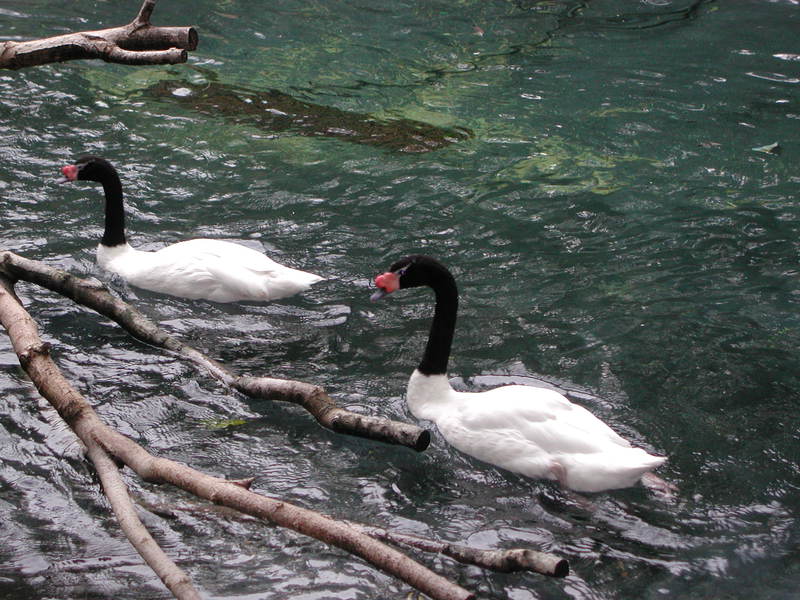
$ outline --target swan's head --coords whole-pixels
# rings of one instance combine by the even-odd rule
[[[83,156],[77,160],[75,164],[64,166],[61,170],[63,177],[56,181],[59,183],[64,183],[79,180],[101,182],[111,173],[117,173],[109,161],[97,156]]]
[[[390,266],[388,271],[378,275],[375,279],[375,284],[379,289],[371,296],[371,300],[376,301],[399,289],[426,286],[435,287],[436,282],[444,278],[453,279],[446,267],[432,257],[423,255],[410,255],[397,261]]]

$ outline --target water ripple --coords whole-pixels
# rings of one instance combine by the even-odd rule
[[[450,2],[413,2],[377,6],[292,2],[268,5],[201,3],[195,13],[204,43],[186,66],[136,68],[80,61],[0,75],[0,155],[0,245],[85,277],[96,277],[170,332],[239,372],[313,380],[351,409],[413,422],[403,398],[406,379],[422,353],[432,308],[430,293],[408,290],[379,305],[369,302],[373,277],[404,253],[421,251],[438,255],[453,268],[462,298],[450,372],[466,387],[537,378],[557,385],[639,444],[670,455],[660,474],[681,487],[673,501],[662,501],[637,488],[596,495],[578,504],[550,483],[527,480],[479,463],[447,446],[437,432],[425,454],[329,433],[295,405],[246,400],[167,353],[139,344],[105,319],[27,283],[16,286],[66,375],[108,422],[155,452],[223,477],[255,477],[257,490],[344,518],[390,526],[409,533],[488,547],[535,547],[561,554],[572,563],[573,575],[557,582],[522,574],[490,574],[432,557],[435,568],[486,598],[788,597],[794,591],[799,477],[797,410],[798,278],[797,144],[788,132],[797,119],[794,15],[792,3],[491,2],[468,0],[455,13]],[[62,423],[41,410],[7,340],[0,340],[4,408],[0,421],[0,531],[7,541],[0,570],[0,596],[151,598],[165,592],[121,538],[95,482]],[[353,557],[287,531],[227,513],[131,478],[127,481],[157,537],[213,597],[373,598],[405,596],[409,589]],[[271,304],[220,305],[165,297],[132,288],[97,268],[93,253],[103,227],[100,188],[55,186],[58,168],[86,152],[105,154],[117,164],[124,182],[131,244],[147,250],[197,235],[237,241],[329,278],[306,294]],[[68,5],[2,7],[7,37],[17,39],[129,21],[131,8],[103,2],[92,15],[78,17]],[[395,152],[385,138],[370,144],[370,120],[421,125],[410,134],[457,133],[428,153]],[[284,128],[277,112],[269,127],[243,108],[248,99],[291,99],[297,120]],[[219,113],[187,101],[210,81],[231,105]],[[158,21],[185,23],[181,8],[164,3]],[[316,129],[300,122],[313,107]],[[754,151],[777,142],[781,153]]]

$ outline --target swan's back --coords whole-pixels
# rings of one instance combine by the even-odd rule
[[[100,266],[120,275],[132,285],[152,291],[193,299],[204,299],[221,302],[272,300],[286,297],[305,290],[322,278],[316,275],[281,265],[260,252],[238,244],[221,240],[205,239],[193,239],[174,244],[154,252],[136,251],[127,244],[113,247],[99,246],[97,259]]]

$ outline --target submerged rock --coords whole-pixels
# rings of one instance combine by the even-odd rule
[[[350,112],[332,107],[307,102],[277,90],[259,91],[217,83],[191,84],[184,81],[163,81],[147,89],[147,95],[170,100],[205,115],[225,118],[237,124],[253,125],[271,133],[290,132],[296,135],[330,137],[402,152],[418,153],[432,151],[469,138],[472,134],[469,130],[460,128],[448,129],[409,119],[379,119],[363,113]]]

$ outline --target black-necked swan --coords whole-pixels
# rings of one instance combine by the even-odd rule
[[[510,385],[476,393],[453,391],[446,374],[458,309],[458,291],[454,277],[448,269],[434,258],[422,255],[412,255],[397,261],[375,279],[378,290],[371,298],[377,300],[399,289],[428,286],[433,289],[435,296],[434,316],[422,360],[411,375],[407,390],[407,404],[415,418],[433,421],[447,442],[459,450],[480,460],[529,477],[556,480],[563,486],[579,492],[594,492],[632,486],[651,470],[664,463],[667,458],[650,455],[643,449],[634,447],[586,409],[572,402],[555,390],[521,385]]]
[[[323,278],[317,275],[283,266],[259,252],[236,243],[213,239],[193,239],[174,244],[153,252],[136,250],[127,243],[125,233],[122,185],[117,171],[109,161],[96,156],[84,156],[75,163],[62,168],[63,178],[59,179],[59,183],[78,180],[93,181],[103,184],[105,199],[105,229],[96,253],[97,262],[101,268],[117,274],[134,286],[156,292],[192,299],[203,299],[222,303],[241,301],[267,301],[283,298],[305,290]]]

